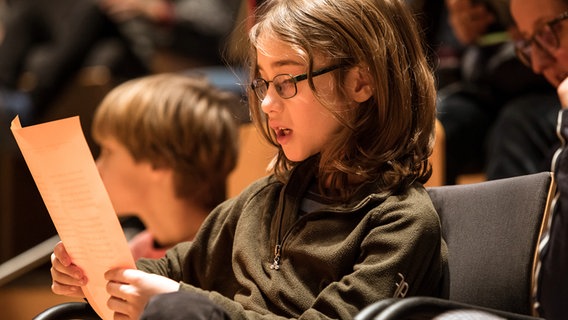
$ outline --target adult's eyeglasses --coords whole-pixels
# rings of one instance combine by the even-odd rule
[[[541,28],[537,30],[531,38],[520,40],[515,42],[515,51],[520,61],[531,68],[532,62],[532,53],[534,45],[538,46],[538,48],[550,54],[553,50],[558,49],[560,42],[559,36],[558,34],[561,28],[560,22],[568,19],[568,10],[555,18],[545,23]]]
[[[270,83],[272,83],[278,95],[284,99],[289,99],[293,97],[297,94],[297,82],[298,82],[308,79],[308,73],[293,76],[289,74],[278,74],[270,81],[261,78],[257,78],[252,81],[251,87],[260,101],[263,101],[266,96]],[[322,75],[342,67],[343,65],[339,64],[323,68],[312,72],[312,77]]]

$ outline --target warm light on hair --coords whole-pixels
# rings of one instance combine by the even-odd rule
[[[226,198],[226,178],[236,165],[238,148],[238,138],[237,123],[230,109],[235,110],[240,103],[239,98],[231,93],[219,91],[204,80],[181,75],[167,74],[159,74],[129,81],[117,87],[108,94],[97,109],[93,120],[92,135],[96,142],[106,137],[112,137],[125,146],[136,161],[147,161],[156,166],[171,168],[174,172],[176,193],[181,197],[191,198],[212,208]]]

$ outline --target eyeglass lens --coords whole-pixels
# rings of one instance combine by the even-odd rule
[[[284,99],[292,98],[296,93],[296,82],[292,76],[287,74],[281,74],[274,77],[272,81],[267,81],[263,79],[255,79],[253,82],[253,88],[258,98],[262,101],[266,96],[270,83],[272,83],[278,95]]]
[[[278,95],[285,100],[294,97],[297,93],[297,82],[308,79],[308,73],[293,76],[289,74],[280,74],[275,76],[272,81],[268,81],[261,78],[254,79],[250,85],[255,92],[260,101],[263,101],[266,95],[270,83],[272,82]],[[313,72],[312,77],[320,76],[344,66],[343,64],[336,64]]]
[[[536,44],[539,50],[543,51],[549,55],[554,50],[558,48],[559,44],[558,36],[555,29],[558,27],[558,22],[563,21],[558,18],[558,20],[548,24],[544,25],[542,29],[537,31],[531,39],[518,41],[516,44],[516,48],[517,54],[522,62],[526,65],[530,67],[532,64],[532,54],[534,53],[533,48]]]

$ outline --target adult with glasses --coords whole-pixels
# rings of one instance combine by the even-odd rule
[[[539,263],[536,269],[537,288],[534,299],[534,306],[540,316],[550,320],[565,319],[568,312],[568,305],[566,301],[568,294],[568,156],[566,149],[566,143],[568,136],[568,69],[568,0],[511,0],[511,11],[519,29],[521,38],[516,42],[516,50],[520,60],[532,68],[535,73],[542,74],[553,85],[558,88],[558,92],[563,108],[557,115],[557,132],[561,145],[556,152],[551,165],[551,170],[555,172],[557,184],[556,200],[551,209],[552,216],[550,221],[543,233],[544,237],[539,246]]]
[[[437,107],[438,117],[446,132],[446,184],[456,183],[459,176],[465,173],[484,171],[488,180],[521,175],[541,171],[547,168],[549,161],[545,152],[536,153],[531,145],[526,145],[524,141],[534,141],[524,137],[525,130],[519,132],[507,119],[524,113],[523,109],[533,108],[531,101],[539,101],[546,108],[558,109],[559,104],[553,89],[541,76],[537,76],[516,59],[511,38],[514,30],[512,20],[510,16],[508,0],[442,0],[447,12],[447,32],[442,30],[437,33],[449,34],[454,38],[460,51],[459,75],[455,81],[448,81],[448,76],[440,82]],[[539,123],[528,121],[524,128],[532,136],[541,131]],[[550,136],[538,145],[546,145],[540,149],[548,150],[555,137],[550,129]],[[432,47],[447,47],[448,40],[439,39]],[[440,59],[444,59],[444,51],[438,51]],[[509,143],[517,140],[524,143]]]

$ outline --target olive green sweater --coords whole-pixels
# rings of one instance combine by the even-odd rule
[[[313,170],[301,166],[295,170],[286,186],[271,176],[255,182],[237,197],[223,203],[211,213],[193,242],[180,244],[172,249],[160,260],[138,260],[139,269],[166,276],[181,282],[180,289],[200,293],[207,296],[226,310],[233,319],[278,319],[283,318],[318,319],[350,319],[366,306],[380,299],[392,297],[398,289],[407,295],[424,295],[439,296],[446,257],[446,247],[441,237],[440,222],[427,193],[420,184],[413,185],[405,194],[393,196],[361,190],[358,199],[348,204],[331,206],[301,215],[299,208]]]

